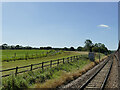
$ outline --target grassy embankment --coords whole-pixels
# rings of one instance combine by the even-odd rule
[[[59,68],[58,71],[55,72],[52,79],[48,80],[47,80],[43,83],[37,82],[32,86],[30,87],[33,88],[54,88],[58,87],[63,84],[66,84],[75,79],[79,77],[90,69],[94,67],[95,65],[99,63],[99,54],[97,53],[96,52],[95,58],[95,62],[91,62],[87,57],[87,56],[82,58],[78,61],[68,64],[64,66],[62,66],[62,65],[57,68]],[[103,59],[106,58],[108,57],[103,54],[101,54],[100,53],[101,57],[100,61],[101,61],[105,60]],[[63,67],[65,67],[64,69],[60,69]]]
[[[83,52],[77,53],[79,52],[73,52],[65,51],[60,54],[54,55],[53,55],[45,57],[38,58],[25,60],[19,60],[7,62],[2,62],[2,67],[3,71],[5,69],[13,68],[19,66],[17,67],[24,66],[32,64],[40,63],[46,61],[54,60],[68,57],[76,55],[80,55],[89,54],[87,52]],[[18,70],[20,71],[30,69],[30,67],[26,68],[25,68]],[[4,74],[8,74],[12,71],[6,71],[8,72],[4,72],[1,74],[6,75]],[[11,70],[14,72],[15,72],[15,70]]]
[[[60,85],[63,84],[67,83],[72,80],[80,76],[84,73],[89,69],[93,67],[95,64],[94,62],[90,62],[87,56],[88,55],[83,55],[85,56],[82,56],[80,60],[69,63],[59,65],[58,67],[49,69],[45,71],[38,70],[33,72],[29,72],[22,75],[23,76],[19,75],[16,77],[9,77],[8,79],[4,80],[3,84],[7,86],[8,88],[13,86],[16,88],[22,87],[26,87],[26,88],[30,87],[39,88],[55,88]],[[76,54],[80,54],[81,53],[73,52],[69,52],[70,55],[70,53],[72,53]],[[96,58],[97,61],[98,57],[98,55]],[[68,55],[66,56],[63,57],[68,57]],[[8,83],[9,83],[9,87],[8,87]],[[14,82],[14,85],[13,84],[12,82]],[[67,51],[66,53],[68,54],[68,53]],[[103,54],[102,57],[104,56]],[[85,52],[84,54],[86,54]]]

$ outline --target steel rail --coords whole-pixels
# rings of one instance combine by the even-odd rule
[[[109,70],[105,78],[103,84],[102,82],[101,90],[103,90],[105,86],[109,76],[113,63],[113,59],[112,57],[112,62],[110,66]]]
[[[95,73],[83,84],[80,88],[80,90],[82,90],[89,84],[92,79],[93,81],[93,79],[104,67],[108,62],[110,60],[110,56],[107,61],[103,64],[101,68],[96,71],[96,73]]]

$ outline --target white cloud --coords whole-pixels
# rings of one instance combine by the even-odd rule
[[[98,25],[98,27],[109,28],[111,28],[107,25],[102,24]]]

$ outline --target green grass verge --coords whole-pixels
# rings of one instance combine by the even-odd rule
[[[47,61],[54,60],[58,59],[65,58],[76,55],[86,55],[89,53],[87,52],[74,52],[70,51],[72,52],[68,51],[63,52],[62,54],[52,55],[54,56],[49,56],[41,58],[33,59],[26,60],[22,60],[7,62],[2,62],[2,69],[4,70],[5,69],[14,68],[18,66],[19,67],[28,65],[33,64],[39,63]],[[4,72],[2,73],[3,75],[10,74],[12,72],[16,73],[15,72],[15,70],[13,70],[11,71]],[[28,70],[30,70],[30,67],[25,68],[19,69],[19,71]],[[97,56],[96,59],[98,59],[98,55],[97,57],[98,54],[95,55]],[[34,66],[34,68],[37,67],[39,66]],[[104,56],[103,54],[102,56]]]
[[[34,88],[38,88],[39,86],[40,85],[48,80],[55,79],[59,79],[62,73],[65,72],[70,73],[68,72],[73,72],[73,71],[75,72],[76,70],[80,70],[84,68],[84,66],[88,65],[88,64],[92,62],[89,60],[87,55],[85,55],[81,57],[80,60],[77,60],[73,62],[62,64],[61,64],[58,66],[54,68],[50,68],[42,71],[41,69],[34,71],[30,71],[26,73],[19,75],[15,77],[14,75],[7,78],[3,78],[3,85],[2,89],[4,90],[5,89],[13,90],[14,88],[15,90],[21,88],[21,87],[26,88],[30,88],[30,87]],[[68,81],[66,82],[69,82],[69,78]]]
[[[53,60],[64,58],[76,55],[85,55],[88,53],[86,52],[74,52],[64,51],[63,53],[55,55],[44,57],[35,59],[21,60],[14,61],[8,62],[2,62],[2,69],[4,70],[5,69],[14,68],[18,66],[19,67],[29,65],[43,62]],[[12,72],[16,73],[15,72],[15,70],[11,70],[11,71],[4,72],[2,73],[3,75],[10,74]],[[28,70],[29,69],[30,71],[30,67],[25,68],[19,69],[19,71]],[[39,66],[35,66],[33,67],[37,67]]]
[[[19,89],[20,87],[27,88],[34,84],[38,82],[41,83],[45,82],[48,78],[49,79],[58,78],[62,70],[63,71],[69,72],[77,68],[82,68],[83,65],[84,67],[84,65],[89,63],[90,61],[85,58],[86,57],[81,57],[81,60],[76,61],[68,63],[62,64],[54,68],[50,68],[42,71],[41,69],[39,70],[34,71],[30,71],[27,73],[25,73],[21,75],[19,75],[15,77],[14,75],[7,78],[3,78],[3,87],[4,85],[3,89]]]

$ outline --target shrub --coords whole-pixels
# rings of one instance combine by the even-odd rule
[[[3,81],[3,85],[2,90],[16,90],[22,88],[28,88],[28,84],[26,80],[23,78],[19,76],[15,76],[13,75],[7,78]]]

